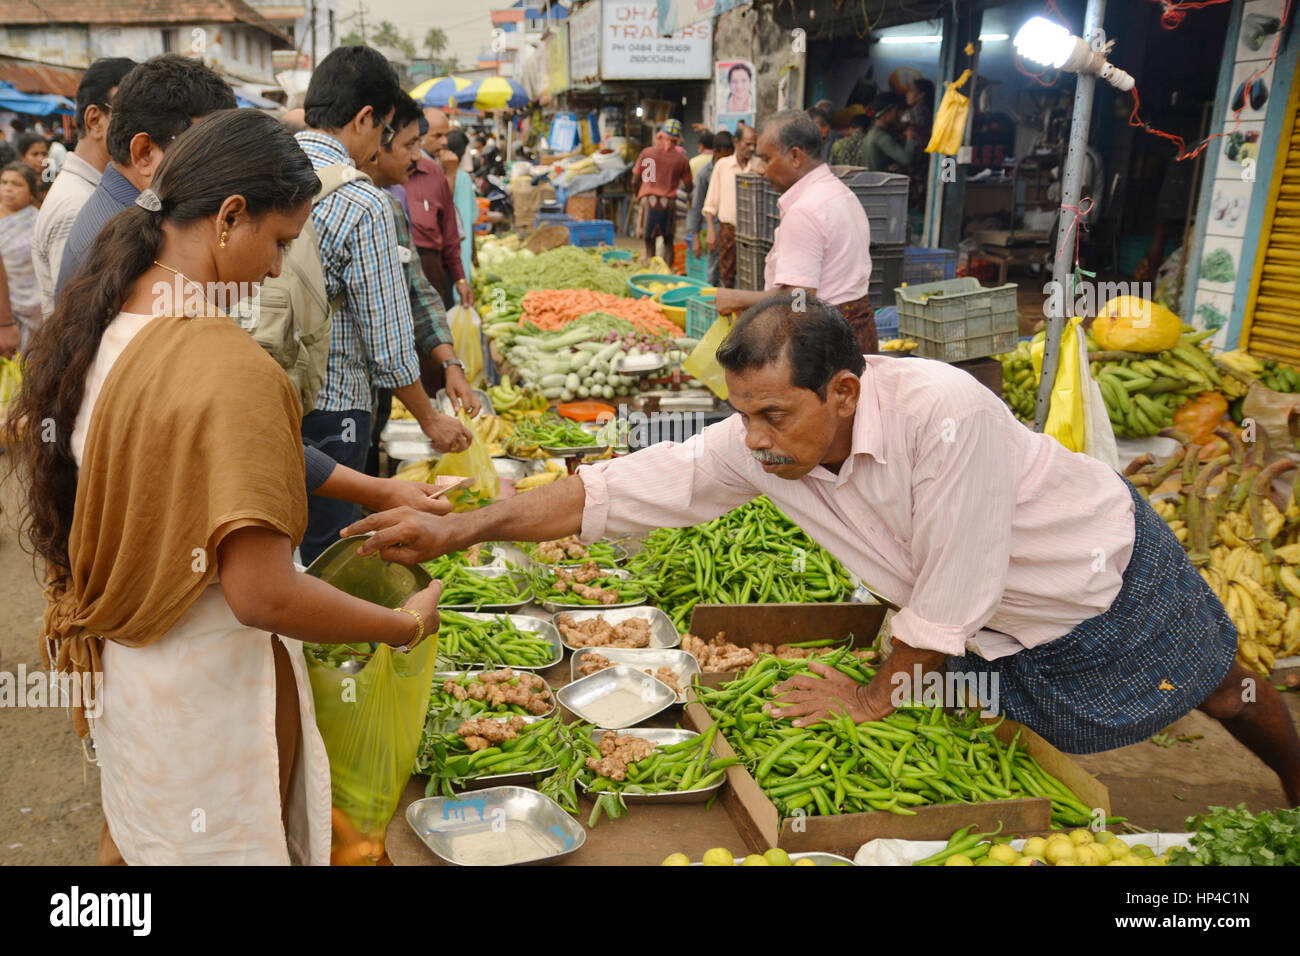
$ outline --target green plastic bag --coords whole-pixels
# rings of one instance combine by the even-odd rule
[[[438,638],[434,634],[408,653],[397,653],[387,645],[379,644],[361,670],[355,674],[318,661],[310,652],[306,656],[318,727],[330,761],[333,812],[333,838],[330,861],[335,865],[376,864],[384,855],[384,834],[412,772],[423,733],[436,660]]]
[[[499,495],[500,480],[487,447],[471,424],[469,417],[463,409],[458,409],[457,418],[470,432],[473,441],[465,452],[443,454],[431,471],[431,476],[448,476],[471,477],[475,479],[475,484],[465,491],[449,493],[448,497],[453,503],[454,510],[459,511],[489,503]]]

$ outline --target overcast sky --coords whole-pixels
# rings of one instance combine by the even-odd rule
[[[407,0],[364,0],[367,11],[365,17],[368,34],[372,23],[377,24],[383,20],[390,20],[414,42],[423,56],[423,37],[430,27],[441,27],[449,39],[447,52],[455,54],[463,67],[473,68],[480,49],[489,46],[491,39],[490,9],[510,7],[511,0],[421,0],[416,5]],[[357,10],[359,0],[338,0],[339,36],[343,35],[358,25],[358,17],[352,16]]]

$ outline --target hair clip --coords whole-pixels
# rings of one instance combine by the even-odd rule
[[[151,189],[145,189],[136,197],[135,204],[153,213],[161,212],[162,206],[161,201],[157,194]]]

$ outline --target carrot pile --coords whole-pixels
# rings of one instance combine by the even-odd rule
[[[578,318],[594,311],[600,311],[629,322],[641,332],[680,334],[680,328],[665,317],[662,308],[651,299],[631,299],[585,289],[534,289],[526,294],[522,301],[523,312],[518,323],[522,327],[526,322],[546,331],[556,331]]]

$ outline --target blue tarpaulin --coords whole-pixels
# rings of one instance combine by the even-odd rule
[[[56,114],[75,115],[75,104],[67,98],[56,94],[33,94],[20,92],[11,84],[0,80],[0,110],[36,116],[45,116]]]

